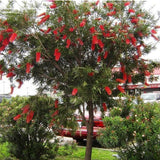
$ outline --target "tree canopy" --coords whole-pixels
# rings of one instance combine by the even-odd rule
[[[86,103],[92,114],[94,105],[98,105],[106,110],[106,103],[109,97],[120,92],[126,93],[121,84],[134,83],[141,81],[145,82],[145,76],[150,75],[150,69],[149,64],[141,57],[149,53],[153,45],[147,41],[150,37],[154,40],[158,41],[157,31],[160,27],[156,25],[157,20],[139,4],[134,1],[113,1],[99,2],[101,1],[91,2],[85,1],[81,3],[76,3],[76,1],[53,1],[48,2],[42,6],[36,2],[35,9],[27,8],[27,4],[20,10],[8,9],[1,11],[0,30],[0,75],[8,77],[13,83],[11,87],[11,94],[15,86],[13,85],[16,80],[20,87],[24,80],[34,79],[34,82],[39,84],[40,88],[47,89],[51,87],[55,90],[59,90],[63,92],[63,97],[64,107],[72,108],[73,110]],[[118,71],[114,70],[117,65],[120,69]],[[43,12],[39,11],[43,8]]]

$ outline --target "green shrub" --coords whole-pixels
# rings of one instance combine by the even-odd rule
[[[75,144],[74,142],[71,144],[65,144],[65,145],[60,147],[58,151],[58,155],[61,156],[63,156],[72,155],[75,150],[77,150],[76,142]]]
[[[132,105],[132,107],[127,107],[130,108],[128,114],[126,117],[120,116],[105,117],[104,119],[104,123],[105,127],[104,129],[100,131],[100,135],[98,138],[99,143],[104,146],[107,147],[118,147],[120,148],[119,155],[123,160],[151,160],[149,159],[155,160],[159,160],[160,154],[160,118],[159,120],[160,114],[160,104],[156,103],[152,104],[145,104],[141,102],[137,105]],[[124,108],[124,106],[121,107]]]
[[[51,139],[55,137],[55,135],[53,131],[48,127],[51,119],[51,115],[55,109],[54,104],[54,100],[50,98],[45,96],[31,96],[33,97],[26,98],[20,97],[12,98],[11,101],[3,101],[0,105],[0,117],[1,125],[0,134],[2,134],[2,136],[3,140],[9,142],[9,152],[17,158],[21,160],[47,160],[55,157],[58,149],[57,140],[53,143],[50,142]],[[32,110],[34,114],[33,116],[33,120],[30,116],[30,121],[26,122],[28,116],[31,110]],[[19,114],[21,114],[21,117],[15,121],[14,117]],[[28,105],[29,103],[29,110],[24,111],[24,106]],[[27,113],[22,113],[23,111]]]
[[[121,117],[117,116],[115,117],[105,117],[104,120],[105,129],[104,127],[101,131],[100,129],[100,135],[97,139],[100,144],[104,147],[110,148],[119,147],[127,143],[127,136],[128,138],[127,131],[128,129],[126,125],[125,126],[126,120]]]

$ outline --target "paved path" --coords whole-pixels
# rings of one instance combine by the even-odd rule
[[[58,136],[55,138],[59,140],[59,144],[62,145],[68,144],[72,144],[73,142],[76,143],[76,139],[75,141],[74,139],[70,137],[66,137]],[[54,142],[54,139],[52,139],[51,142]]]

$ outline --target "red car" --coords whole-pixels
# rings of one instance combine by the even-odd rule
[[[62,129],[61,133],[59,134],[62,136],[71,137],[79,141],[87,138],[87,127],[83,125],[82,124],[82,119],[78,118],[77,117],[77,122],[79,125],[79,126],[74,134],[71,131],[73,130],[66,128]],[[99,129],[103,128],[104,126],[101,116],[101,113],[100,112],[96,112],[98,113],[94,114],[94,121],[93,134],[93,138],[97,138],[96,137],[98,134]],[[88,117],[89,116],[85,115],[86,119],[88,119]]]

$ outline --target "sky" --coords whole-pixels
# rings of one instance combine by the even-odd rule
[[[34,95],[38,92],[36,90],[37,86],[33,85],[33,81],[31,80],[23,83],[22,87],[19,90],[16,86],[13,93],[11,96],[18,96],[16,95],[25,96]],[[145,0],[145,3],[144,8],[147,9],[153,14],[157,17],[159,16],[160,18],[160,11],[159,4],[159,0]],[[0,79],[0,94],[9,94],[10,92],[10,87],[11,83],[10,82],[7,78],[3,77],[1,81]],[[160,61],[160,45],[159,42],[156,46],[156,49],[152,50],[150,54],[145,57],[147,59],[152,59],[158,61]],[[6,4],[8,0],[0,0],[2,2],[2,6],[1,4],[0,9],[4,8],[3,7],[3,3],[5,7],[5,3]],[[21,1],[22,0],[18,0],[19,5]],[[33,0],[26,0],[27,2]],[[41,0],[41,2],[45,1],[46,0]],[[158,24],[160,25],[160,19]],[[18,86],[18,83],[14,85]],[[159,10],[159,14],[158,16],[158,12]],[[154,7],[153,8],[153,9],[150,8]],[[141,0],[136,0],[139,1]]]

